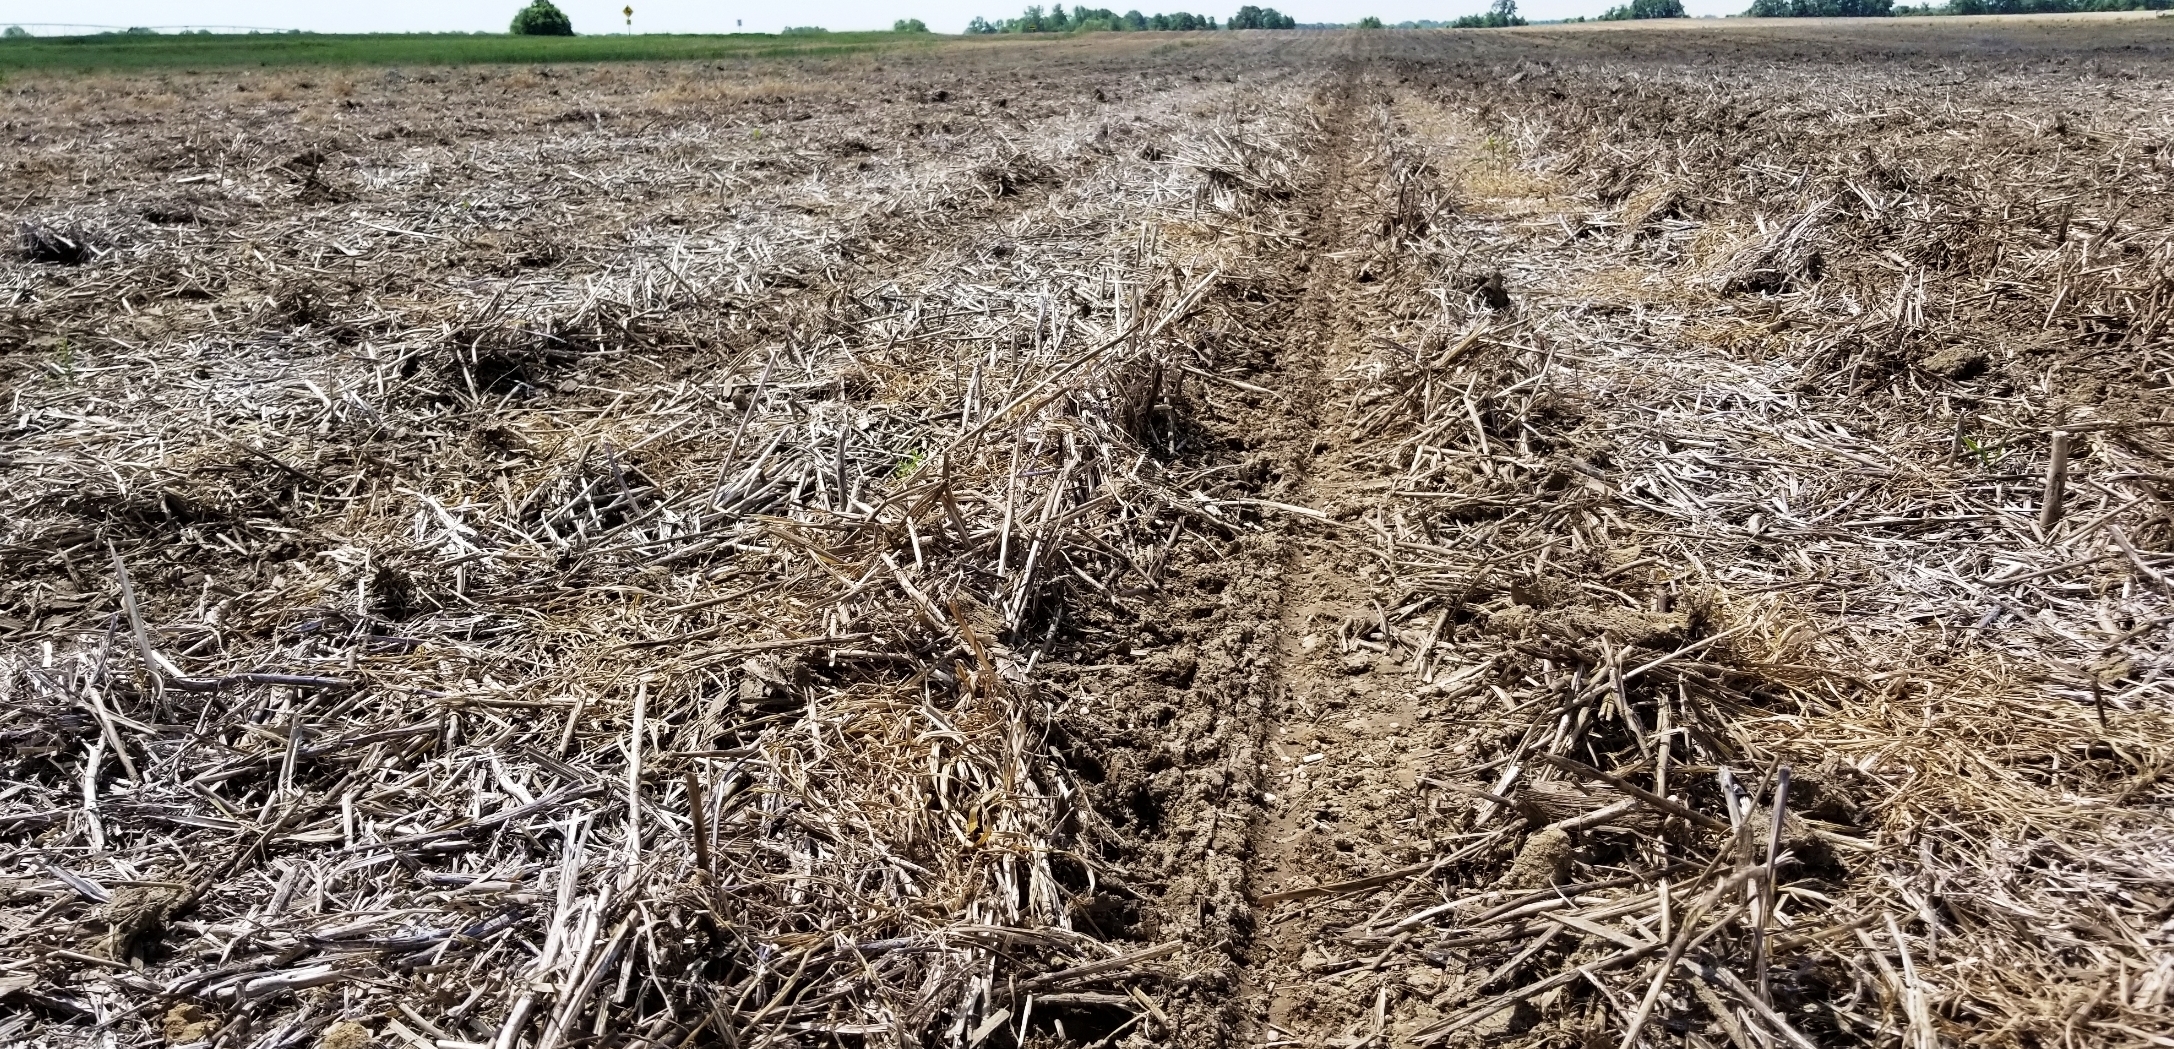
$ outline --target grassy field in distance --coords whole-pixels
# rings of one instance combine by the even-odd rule
[[[708,35],[589,35],[566,37],[448,34],[322,34],[288,33],[199,35],[121,34],[0,40],[0,71],[120,71],[161,69],[357,65],[410,65],[718,59],[832,54],[902,46],[926,46],[944,38],[931,34],[900,34],[880,31],[784,35],[752,34]]]

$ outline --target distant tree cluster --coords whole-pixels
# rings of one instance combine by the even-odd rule
[[[1046,11],[1039,5],[1028,6],[1018,18],[993,22],[978,16],[968,24],[968,34],[1081,32],[1108,31],[1186,31],[1219,29],[1214,18],[1182,12],[1147,16],[1136,10],[1118,14],[1108,9],[1075,7],[1070,13],[1059,3]]]
[[[1988,14],[2062,13],[2144,10],[2168,10],[2174,7],[2174,0],[1950,0],[1943,8],[1926,10],[1922,13],[1965,15]]]
[[[164,35],[161,30],[149,27],[136,26],[118,30],[105,30],[92,35],[101,38],[123,37],[138,38]],[[175,31],[172,35],[185,36],[209,36],[214,35],[210,29],[189,29],[183,28]],[[18,26],[10,26],[3,35],[7,38],[27,38],[32,35]],[[289,35],[301,34],[301,29],[283,31]],[[251,35],[258,35],[258,31],[251,30]]]
[[[510,32],[516,35],[555,36],[574,36],[574,31],[568,17],[549,0],[534,0],[531,4],[518,12],[511,23]]]
[[[1687,17],[1682,0],[1631,0],[1630,3],[1611,8],[1597,18],[1602,21],[1677,18]]]
[[[1927,3],[1916,6],[1894,6],[1890,0],[1755,0],[1747,14],[1754,17],[1819,17],[1913,15],[1961,15],[2067,13],[2174,9],[2174,0],[1949,0],[1938,6]]]
[[[1755,0],[1746,14],[1752,17],[1871,17],[1886,16],[1892,14],[1893,0]]]
[[[1494,0],[1486,13],[1461,17],[1450,22],[1450,28],[1461,29],[1484,28],[1497,28],[1526,25],[1527,21],[1519,15],[1515,0]]]
[[[5,39],[14,39],[27,38],[32,35],[25,29],[18,25],[10,25],[4,32]]]
[[[1225,26],[1232,30],[1256,29],[1279,30],[1296,28],[1295,18],[1283,14],[1272,8],[1263,8],[1252,5],[1241,6],[1228,20]]]
[[[891,31],[898,33],[927,33],[931,31],[923,20],[915,18],[895,20]]]

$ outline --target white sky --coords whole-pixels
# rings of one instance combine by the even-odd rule
[[[298,3],[269,0],[66,0],[0,0],[0,26],[64,21],[88,25],[131,26],[227,25],[329,31],[503,31],[524,0],[343,0],[337,3]],[[637,32],[731,32],[739,19],[745,32],[772,32],[787,25],[817,25],[835,30],[887,28],[896,17],[920,17],[938,32],[958,32],[972,16],[1013,17],[1028,0],[797,0],[792,4],[756,3],[745,0],[556,0],[581,34],[623,30],[619,10],[631,2]],[[1485,0],[1291,0],[1266,3],[1304,22],[1350,22],[1371,14],[1390,22],[1427,19],[1444,20],[1486,9]],[[1136,7],[1143,12],[1186,10],[1223,20],[1246,0],[1093,0],[1089,5],[1121,11]],[[1618,0],[1520,0],[1521,11],[1527,18],[1544,19],[1596,14]],[[1691,14],[1735,14],[1749,6],[1750,0],[1686,0]]]

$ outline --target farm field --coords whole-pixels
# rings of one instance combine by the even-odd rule
[[[2174,643],[2174,20],[1976,19],[1582,30],[1097,35],[742,61],[13,75],[0,90],[0,184],[18,240],[0,270],[0,1044],[493,1049],[605,1046],[2161,1046],[2174,1026]]]

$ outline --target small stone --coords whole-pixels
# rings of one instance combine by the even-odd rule
[[[165,1014],[162,1024],[162,1033],[168,1045],[176,1045],[205,1042],[215,1034],[220,1024],[202,1007],[194,1003],[184,1002],[176,1005]]]
[[[1519,1002],[1513,1007],[1499,1011],[1466,1028],[1474,1033],[1474,1040],[1483,1043],[1529,1030],[1538,1022],[1539,1014],[1531,1002]]]
[[[1523,636],[1533,629],[1538,618],[1531,608],[1523,605],[1512,605],[1506,608],[1490,613],[1486,621],[1488,628],[1496,633],[1512,636]]]
[[[1558,881],[1572,856],[1573,846],[1569,833],[1555,828],[1545,828],[1531,836],[1514,861],[1512,867],[1499,884],[1504,889],[1543,888]]]
[[[319,1039],[319,1049],[371,1049],[374,1040],[370,1031],[360,1023],[352,1021],[339,1021],[326,1026]]]
[[[1983,349],[1975,346],[1955,345],[1944,348],[1925,357],[1919,361],[1919,367],[1924,371],[1952,380],[1966,380],[1985,373],[1989,362],[1988,356]]]

